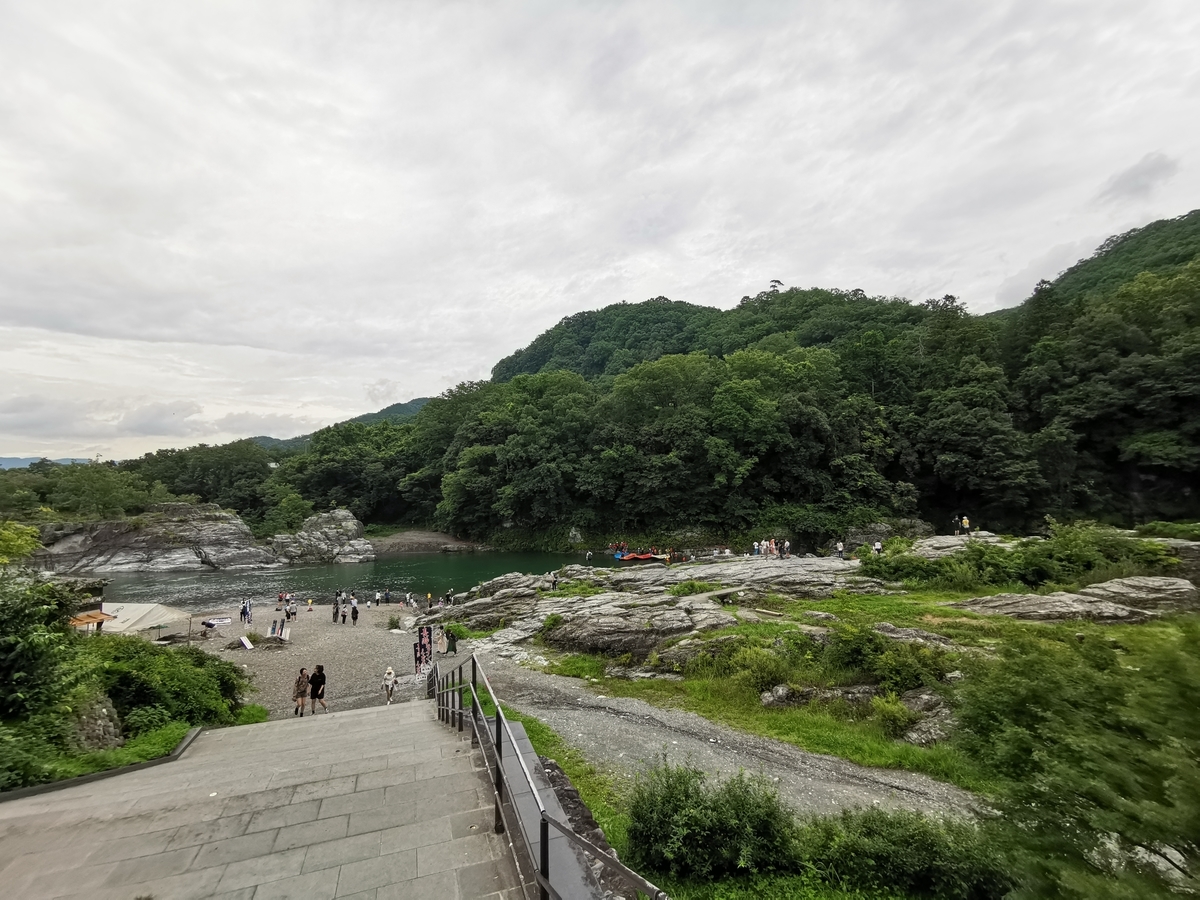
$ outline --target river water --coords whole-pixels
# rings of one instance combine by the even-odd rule
[[[237,607],[243,599],[250,599],[257,605],[274,601],[279,592],[295,592],[301,606],[310,598],[321,604],[330,603],[337,588],[355,592],[361,601],[374,597],[374,593],[389,587],[393,594],[411,591],[422,596],[428,593],[436,598],[450,590],[461,592],[491,578],[511,572],[546,573],[570,563],[584,563],[584,556],[577,554],[484,552],[464,553],[410,553],[381,557],[374,562],[231,572],[124,575],[112,576],[103,598],[112,602],[157,602],[199,614]],[[599,566],[618,565],[611,557],[596,554],[590,564]]]

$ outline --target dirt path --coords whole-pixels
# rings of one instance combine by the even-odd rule
[[[923,775],[903,771],[863,767],[838,758],[807,752],[789,744],[739,732],[686,711],[658,708],[637,699],[602,697],[581,681],[530,670],[493,655],[481,655],[497,693],[508,704],[551,725],[566,741],[578,747],[592,763],[621,777],[628,777],[643,763],[665,753],[669,762],[688,762],[713,775],[731,775],[740,770],[763,774],[775,782],[783,799],[800,812],[825,814],[849,807],[873,806],[908,809],[928,813],[966,814],[975,806],[971,794]]]
[[[445,550],[467,551],[477,549],[478,545],[454,537],[448,534],[431,531],[417,530],[408,530],[381,537],[369,537],[368,539],[378,554],[387,554],[417,552],[440,552]]]

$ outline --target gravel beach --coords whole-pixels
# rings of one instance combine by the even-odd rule
[[[314,605],[312,613],[301,607],[287,645],[264,645],[253,650],[224,650],[224,646],[250,632],[268,633],[272,619],[282,617],[269,605],[256,607],[254,626],[242,627],[233,609],[234,625],[220,627],[212,637],[198,645],[205,650],[248,669],[256,689],[247,699],[268,708],[271,720],[293,716],[292,687],[301,666],[312,672],[316,664],[324,665],[327,678],[326,701],[332,711],[384,704],[381,687],[384,671],[390,665],[402,679],[394,696],[397,702],[424,696],[424,679],[414,677],[413,647],[416,637],[413,610],[394,604],[368,609],[361,603],[359,625],[332,623],[332,607],[327,605]],[[386,628],[391,615],[400,617],[404,633],[394,634]]]

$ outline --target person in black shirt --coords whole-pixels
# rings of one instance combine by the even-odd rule
[[[311,711],[315,714],[316,705],[319,702],[325,712],[328,712],[328,707],[324,698],[326,682],[326,676],[324,672],[323,665],[317,665],[314,672],[309,676],[308,683],[311,702]]]

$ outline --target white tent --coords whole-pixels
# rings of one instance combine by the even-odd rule
[[[101,611],[117,617],[112,621],[105,622],[102,630],[106,633],[134,633],[154,629],[168,628],[182,624],[190,618],[190,614],[184,611],[155,603],[112,603],[104,602]]]

